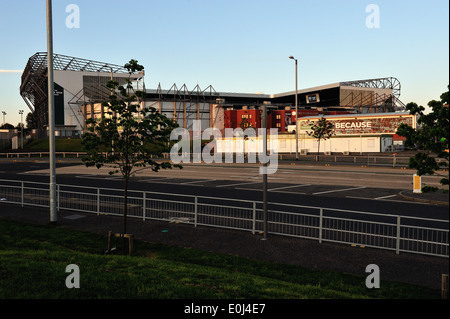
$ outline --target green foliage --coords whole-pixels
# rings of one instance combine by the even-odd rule
[[[55,141],[55,148],[56,152],[82,152],[83,150],[80,139],[64,139],[56,138]],[[48,138],[46,139],[40,139],[32,141],[24,146],[25,149],[39,151],[44,151],[49,152],[49,142]]]
[[[332,137],[335,133],[334,128],[334,124],[322,117],[322,118],[311,126],[311,132],[307,132],[308,135],[313,137],[319,140],[326,140]]]
[[[37,124],[36,119],[34,113],[30,112],[26,115],[25,123],[26,121],[26,128],[29,129],[33,129],[37,128]]]
[[[9,123],[5,123],[4,125],[3,123],[0,127],[0,129],[7,129],[11,130],[15,128],[14,127],[13,125]]]
[[[417,175],[438,175],[439,169],[448,169],[449,165],[449,120],[448,91],[441,95],[441,101],[432,100],[427,104],[431,109],[430,113],[426,114],[424,106],[419,106],[415,103],[407,103],[406,108],[411,114],[418,116],[417,126],[416,130],[410,126],[405,124],[401,124],[398,129],[397,134],[406,138],[405,146],[409,147],[416,148],[420,151],[409,161],[409,168],[417,169]],[[441,185],[449,185],[448,174],[440,180]],[[433,187],[423,187],[422,192],[436,191],[439,188]],[[436,157],[444,160],[437,162]]]
[[[178,165],[173,165],[169,162],[159,162],[152,159],[150,155],[159,155],[156,146],[168,145],[170,141],[170,132],[178,126],[174,121],[159,113],[155,108],[141,108],[140,103],[145,93],[140,91],[134,92],[129,79],[125,88],[114,81],[109,81],[106,86],[112,91],[108,101],[104,102],[105,112],[105,117],[101,119],[86,119],[87,131],[82,137],[82,145],[88,154],[82,159],[86,166],[93,166],[100,168],[108,164],[113,167],[109,174],[121,173],[124,179],[128,180],[135,173],[139,170],[148,168],[156,172],[160,169],[172,168],[172,166],[182,168]],[[130,75],[137,71],[142,71],[143,67],[137,64],[136,60],[132,60],[124,66],[129,70]]]
[[[244,118],[239,125],[239,126],[242,130],[246,130],[245,129],[253,127],[250,121],[246,118]]]
[[[81,159],[87,167],[95,167],[99,169],[104,166],[110,167],[109,175],[120,173],[123,177],[124,185],[123,234],[126,234],[127,200],[128,180],[137,172],[144,169],[150,169],[156,172],[162,169],[170,169],[174,167],[183,168],[179,165],[173,165],[169,162],[153,160],[152,155],[156,155],[154,145],[169,145],[171,132],[178,126],[175,122],[151,107],[147,108],[140,106],[146,92],[134,91],[130,78],[133,73],[143,71],[144,67],[138,64],[136,60],[131,60],[124,67],[128,69],[130,76],[125,87],[114,81],[108,81],[107,86],[111,91],[109,100],[102,103],[105,110],[105,115],[102,119],[91,118],[86,120],[87,132],[83,134],[81,143],[87,154]],[[125,239],[123,248],[125,251]]]
[[[320,141],[322,140],[326,140],[330,138],[334,135],[335,135],[335,131],[334,124],[322,117],[322,118],[311,126],[311,132],[307,132],[308,135],[313,137],[317,139],[318,141],[318,152],[320,152]]]

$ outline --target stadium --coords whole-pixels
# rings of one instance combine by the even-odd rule
[[[129,74],[126,68],[118,65],[63,55],[54,54],[55,105],[56,137],[77,137],[84,131],[86,118],[101,118],[105,112],[101,103],[107,99],[110,92],[105,85],[111,79],[123,84],[129,77],[135,88],[146,91],[145,107],[154,107],[160,112],[173,119],[183,128],[192,129],[193,120],[200,120],[203,128],[216,128],[220,130],[239,127],[245,117],[254,128],[260,126],[261,107],[264,103],[269,105],[269,127],[278,128],[280,132],[287,132],[290,124],[295,123],[297,116],[295,112],[295,91],[273,94],[219,92],[212,86],[188,88],[185,84],[178,86],[174,84],[169,88],[163,89],[160,84],[156,89],[146,89],[144,81],[145,73]],[[393,77],[339,82],[306,89],[298,90],[298,118],[303,116],[347,114],[386,113],[403,111],[405,106],[400,100],[401,86],[399,81]],[[22,76],[20,94],[35,116],[38,128],[45,135],[48,121],[47,58],[46,52],[38,52],[29,58]]]

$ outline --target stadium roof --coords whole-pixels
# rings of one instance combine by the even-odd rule
[[[401,86],[399,80],[394,77],[388,77],[386,78],[381,78],[361,80],[340,82],[328,84],[320,86],[298,90],[299,94],[328,89],[332,88],[345,87],[373,88],[378,89],[388,89],[392,90],[392,95],[398,99],[400,95]],[[295,91],[290,91],[277,94],[272,94],[271,97],[281,97],[286,96],[295,95]]]
[[[47,122],[48,104],[48,70],[47,52],[39,52],[31,56],[28,61],[21,78],[20,94],[30,109],[35,114],[38,127],[42,127]],[[124,78],[129,72],[125,67],[118,65],[75,57],[58,54],[54,54],[53,67],[54,71],[64,71],[87,72],[91,73],[96,76],[103,74],[115,74]],[[142,76],[144,73],[134,73],[132,77]]]
[[[346,118],[353,118],[374,117],[395,116],[408,116],[412,115],[408,112],[386,112],[382,113],[371,113],[349,114],[326,115],[320,114],[322,115],[306,116],[298,119],[301,120],[316,119],[321,118],[323,117],[327,119]]]
[[[90,60],[58,54],[54,54],[54,70],[68,71],[91,72],[99,72],[128,73],[128,70],[122,66],[113,64]],[[32,71],[36,71],[48,68],[47,67],[47,52],[38,52],[29,58],[27,66]],[[23,72],[26,73],[27,69]]]

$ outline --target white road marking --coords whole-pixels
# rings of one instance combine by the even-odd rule
[[[274,188],[268,190],[268,191],[272,191],[284,189],[293,188],[300,187],[311,186],[311,184],[306,184],[302,185],[294,185],[282,187]]]
[[[313,193],[312,195],[324,194],[328,193],[337,192],[339,192],[352,190],[363,189],[367,187],[358,187],[354,188],[342,189],[337,190],[333,190],[321,192]]]
[[[398,195],[390,195],[388,196],[384,196],[375,198],[375,200],[383,199],[395,197]]]
[[[180,183],[182,185],[188,184],[192,184],[206,182],[216,181],[216,179],[212,179],[208,180],[201,180],[188,182]]]
[[[252,184],[258,184],[261,182],[250,182],[246,183],[239,183],[235,184],[221,185],[220,185],[215,186],[219,188],[222,187],[237,186]]]
[[[158,181],[170,179],[171,178],[165,177],[162,177],[158,178],[150,179],[140,180],[140,182],[158,182]]]
[[[427,203],[411,201],[399,200],[394,200],[386,199],[383,201],[393,202],[406,203],[410,204],[425,205],[430,205]],[[344,196],[347,198],[359,199],[368,200],[377,200],[379,201],[381,199],[367,198],[363,197],[349,196]]]
[[[102,180],[106,178],[102,177],[96,177],[99,175],[78,175],[74,177],[78,178],[87,179],[102,179]]]

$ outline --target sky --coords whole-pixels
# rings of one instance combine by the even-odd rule
[[[430,100],[438,100],[449,84],[449,4],[447,0],[341,0],[167,0],[163,1],[141,0],[128,1],[108,0],[53,0],[53,39],[54,53],[121,65],[134,58],[146,69],[145,85],[147,89],[156,89],[160,82],[162,89],[169,89],[174,83],[180,88],[184,83],[191,90],[198,84],[202,88],[212,85],[217,92],[261,93],[274,94],[295,90],[295,65],[291,55],[298,59],[299,89],[346,81],[391,77],[397,78],[401,84],[401,101],[405,103],[414,102],[425,107]],[[46,26],[46,0],[0,0],[0,111],[6,112],[5,121],[14,125],[20,122],[19,110],[30,111],[19,93],[22,72],[33,53],[47,51]],[[70,5],[76,5],[79,15]]]

